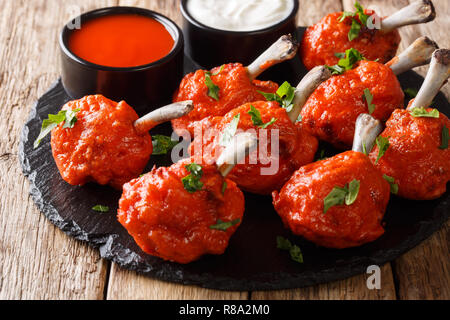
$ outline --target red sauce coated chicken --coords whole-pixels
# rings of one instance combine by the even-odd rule
[[[335,53],[345,52],[348,49],[352,48],[356,49],[360,52],[369,60],[374,60],[379,59],[380,63],[385,63],[392,59],[396,54],[401,39],[397,29],[387,33],[382,33],[377,30],[371,30],[364,26],[359,34],[359,37],[351,41],[348,38],[348,34],[351,28],[352,22],[352,18],[345,18],[343,22],[339,22],[342,12],[328,14],[320,22],[308,28],[305,32],[301,45],[301,53],[303,62],[307,69],[320,65],[336,65],[340,59],[335,56]],[[366,14],[370,15],[374,14],[374,11],[366,10]]]
[[[190,164],[191,160],[185,160],[166,168],[154,169],[149,173],[124,185],[122,198],[119,203],[118,220],[127,230],[144,252],[164,259],[181,263],[190,263],[205,254],[223,254],[228,244],[229,239],[236,230],[239,224],[229,228],[225,231],[210,229],[218,220],[225,221],[242,220],[244,209],[244,199],[243,195],[234,182],[221,176],[214,165],[203,166],[203,176],[201,180],[204,185],[203,189],[194,193],[189,193],[183,186],[182,179],[190,174],[184,166]],[[223,195],[221,188],[225,180],[228,186]]]
[[[318,147],[318,140],[303,129],[301,123],[296,124],[299,115],[304,104],[309,96],[320,84],[331,76],[330,70],[322,66],[314,68],[302,79],[296,88],[291,87],[288,83],[284,83],[276,95],[275,101],[258,101],[245,104],[232,110],[222,117],[212,117],[204,119],[201,123],[204,132],[201,140],[195,139],[190,150],[192,155],[197,159],[201,149],[201,161],[209,162],[217,158],[227,144],[223,142],[223,137],[230,133],[230,127],[236,131],[253,132],[259,139],[259,149],[250,154],[248,161],[236,165],[230,173],[229,178],[236,182],[243,190],[259,194],[270,194],[274,190],[278,190],[300,166],[312,162]],[[282,108],[279,104],[290,105],[288,109]]]
[[[442,113],[435,109],[427,108],[431,103],[441,87],[447,80],[450,74],[450,49],[439,49],[434,52],[428,72],[424,82],[415,99],[410,102],[407,110],[395,110],[386,124],[386,128],[380,135],[389,141],[385,154],[381,154],[378,146],[370,153],[370,157],[380,171],[391,177],[398,186],[398,195],[408,199],[425,200],[438,198],[445,193],[447,184],[450,180],[450,157],[449,140],[450,120]]]
[[[284,223],[294,234],[299,235],[321,246],[333,248],[344,248],[358,246],[375,240],[385,232],[381,224],[390,194],[390,188],[388,184],[364,154],[352,151],[348,151],[332,158],[307,165],[299,169],[279,192],[273,192],[274,206]],[[351,206],[341,205],[332,207],[324,214],[324,200],[334,187],[343,187],[354,179],[360,180],[360,187],[357,199]]]
[[[386,18],[380,19],[373,10],[366,10],[355,0],[355,6],[356,12],[342,12],[332,13],[326,16],[318,23],[306,29],[301,45],[301,53],[304,65],[309,69],[319,65],[335,65],[339,59],[335,54],[342,53],[351,48],[358,49],[369,61],[378,59],[382,63],[386,63],[395,56],[401,39],[397,28],[407,25],[428,22],[435,18],[435,10],[431,0],[415,1]]]
[[[390,119],[386,124],[386,128],[381,135],[389,140],[389,146],[386,152],[379,160],[376,166],[383,173],[394,178],[398,188],[398,195],[409,199],[424,200],[439,198],[446,190],[446,185],[450,179],[450,149],[440,149],[443,126],[450,129],[450,120],[441,112],[438,119],[432,118],[419,118],[412,116],[408,110],[395,110]],[[375,163],[380,149],[376,146],[370,154],[371,160]]]
[[[226,148],[215,164],[203,165],[196,164],[192,159],[185,159],[167,168],[155,168],[149,173],[124,185],[123,194],[119,202],[118,220],[127,230],[144,252],[159,257],[163,259],[185,264],[196,260],[205,254],[220,254],[224,253],[230,238],[242,221],[244,210],[244,196],[234,182],[225,178],[234,165],[234,158],[241,159],[246,157],[257,144],[256,136],[248,134],[239,134],[246,137],[238,144],[233,144]]]
[[[82,185],[92,181],[104,185],[108,184],[116,188],[120,189],[124,183],[138,176],[146,166],[152,152],[152,140],[148,133],[138,134],[132,124],[139,118],[136,112],[124,101],[117,103],[99,95],[85,97],[79,100],[69,102],[61,109],[66,110],[79,110],[76,114],[77,120],[73,128],[64,128],[60,123],[51,133],[51,144],[54,159],[63,179],[71,185]]]
[[[257,91],[275,93],[279,87],[276,83],[269,81],[250,80],[247,70],[241,63],[226,64],[218,75],[213,75],[220,71],[222,67],[218,67],[211,70],[211,81],[220,88],[218,101],[208,95],[208,88],[205,82],[205,70],[200,70],[186,75],[182,81],[179,88],[175,94],[174,101],[190,100],[194,101],[195,108],[192,112],[184,117],[172,121],[172,125],[175,131],[179,133],[183,130],[188,130],[193,137],[194,129],[200,120],[212,115],[217,116],[222,116],[231,110],[247,102],[257,101],[266,99]]]
[[[361,114],[368,112],[368,104],[364,97],[364,90],[369,89],[373,99],[372,103],[376,107],[371,115],[382,121],[386,121],[394,110],[403,106],[404,94],[397,78],[390,68],[377,62],[369,61],[360,61],[358,66],[354,69],[347,71],[341,75],[335,75],[320,85],[316,91],[310,96],[301,113],[303,127],[320,140],[326,141],[339,148],[347,148],[351,146],[354,134],[356,118]]]
[[[284,223],[294,234],[299,235],[321,246],[332,248],[345,248],[357,246],[373,241],[384,233],[382,219],[390,197],[390,185],[373,165],[368,157],[361,152],[363,142],[371,147],[376,137],[381,131],[381,123],[367,114],[358,117],[353,150],[342,153],[330,158],[306,165],[297,170],[291,178],[283,187],[280,192],[273,191],[273,204]]]
[[[298,45],[291,36],[285,35],[280,38],[251,64],[246,67],[238,63],[231,63],[213,69],[209,72],[201,70],[186,75],[174,95],[174,101],[188,100],[192,100],[195,107],[193,111],[188,115],[179,119],[172,121],[172,125],[175,131],[180,135],[187,129],[193,137],[195,128],[199,121],[209,116],[223,116],[229,111],[246,103],[266,99],[258,91],[273,93],[277,92],[278,86],[276,83],[269,81],[261,81],[255,80],[262,72],[274,65],[295,57],[297,52]]]
[[[250,158],[258,159],[256,164],[249,164],[249,160],[242,164],[237,164],[227,177],[236,182],[244,190],[259,194],[269,194],[274,190],[279,190],[292,174],[296,170],[301,166],[313,161],[318,145],[318,140],[297,126],[289,119],[288,114],[277,102],[256,101],[258,102],[248,103],[232,110],[222,117],[208,118],[202,121],[203,133],[203,161],[212,161],[224,150],[220,145],[222,134],[235,117],[239,115],[238,131],[255,130],[259,137],[261,146],[263,142],[268,154],[258,157],[258,150],[254,151]],[[268,123],[273,119],[277,119],[274,123],[268,126],[263,136],[258,126],[254,124],[249,113],[252,106],[261,114],[262,123]],[[279,154],[272,154],[271,134],[272,130],[279,130]],[[265,175],[260,174],[263,168],[269,169],[274,161],[274,157],[278,158],[279,166],[276,171]],[[198,144],[195,139],[190,150],[194,157]]]

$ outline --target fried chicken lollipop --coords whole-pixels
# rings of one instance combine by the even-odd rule
[[[273,191],[273,204],[284,223],[294,234],[301,236],[321,246],[332,248],[345,248],[358,246],[375,240],[383,234],[384,230],[381,222],[390,197],[390,185],[362,151],[372,146],[376,137],[381,131],[381,123],[367,114],[361,114],[357,120],[353,150],[342,153],[328,159],[323,160],[301,167],[292,177],[279,192]]]
[[[354,134],[355,122],[358,116],[363,113],[369,113],[375,118],[384,122],[388,119],[394,110],[403,106],[404,100],[404,94],[396,75],[418,66],[428,63],[431,56],[437,45],[426,37],[420,37],[412,45],[401,54],[385,65],[378,62],[364,60],[357,51],[349,50],[346,58],[342,60],[348,64],[348,71],[340,70],[338,65],[334,67],[343,74],[335,75],[320,85],[307,101],[301,113],[302,117],[302,123],[305,129],[320,140],[328,142],[341,149],[347,149],[351,147]],[[356,68],[350,69],[355,64]]]
[[[377,25],[378,17],[373,10],[364,10],[358,2],[355,3],[356,12],[340,12],[328,14],[318,23],[307,28],[301,43],[301,54],[304,65],[309,69],[319,65],[337,65],[339,58],[335,55],[351,48],[358,49],[367,59],[372,60],[379,59],[380,63],[386,63],[395,56],[401,40],[400,35],[396,28],[408,25],[432,21],[435,17],[435,10],[431,1],[427,0],[421,0],[412,3],[383,20]]]
[[[429,107],[440,88],[446,81],[450,74],[450,50],[442,49],[434,52],[429,70],[422,86],[416,98],[412,100],[406,110],[395,110],[386,124],[386,128],[382,133],[375,148],[370,154],[370,158],[377,168],[392,180],[398,187],[398,195],[405,198],[417,200],[430,200],[440,197],[445,193],[447,184],[450,180],[450,150],[448,146],[450,125],[450,120],[442,113]]]
[[[185,76],[174,96],[174,101],[191,100],[194,102],[194,110],[188,115],[176,120],[172,121],[173,130],[178,134],[182,136],[183,130],[188,130],[192,136],[194,133],[194,129],[199,121],[208,116],[222,116],[231,110],[245,103],[255,101],[264,100],[264,96],[257,91],[270,92],[274,93],[279,88],[276,83],[269,81],[261,81],[255,80],[262,72],[274,65],[293,58],[296,55],[298,46],[291,36],[285,35],[278,40],[266,51],[249,66],[245,67],[238,63],[231,63],[213,69],[209,72],[204,70],[199,70]]]
[[[192,108],[192,102],[181,102],[167,106],[152,112],[140,119],[132,107],[123,101],[118,103],[108,99],[101,95],[93,95],[77,100],[68,102],[57,115],[50,115],[43,123],[43,129],[35,144],[36,148],[42,138],[51,131],[51,146],[54,159],[62,178],[71,185],[83,185],[89,182],[95,182],[102,185],[110,185],[117,189],[121,189],[123,184],[140,175],[150,159],[153,150],[151,137],[147,131],[159,124],[187,114]]]
[[[305,76],[296,88],[292,88],[287,82],[279,89],[287,91],[275,96],[277,101],[258,101],[245,104],[230,111],[222,117],[205,118],[201,123],[203,130],[201,135],[202,139],[197,139],[197,133],[190,149],[190,153],[199,161],[211,162],[219,155],[227,143],[227,138],[234,135],[236,131],[254,132],[259,138],[259,149],[252,153],[249,158],[254,160],[237,165],[228,177],[235,182],[244,190],[253,193],[270,195],[273,190],[279,190],[290,177],[294,171],[303,165],[312,162],[318,147],[318,140],[308,133],[296,122],[303,106],[309,96],[320,84],[332,75],[326,67],[316,67]],[[289,111],[280,104],[287,104]],[[284,101],[279,95],[285,96]],[[272,99],[269,94],[268,99]]]
[[[228,245],[228,241],[241,223],[244,211],[244,196],[234,182],[226,178],[236,160],[243,158],[256,146],[257,142],[255,135],[241,134],[237,136],[239,144],[233,143],[224,151],[215,164],[209,165],[201,165],[194,163],[192,159],[186,159],[166,168],[155,168],[149,173],[124,185],[123,194],[119,202],[118,219],[143,251],[149,254],[163,259],[185,264],[196,260],[205,254],[223,254]]]

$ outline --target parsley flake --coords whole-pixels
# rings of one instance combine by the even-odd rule
[[[224,147],[226,147],[231,141],[234,136],[235,136],[240,119],[240,114],[237,114],[227,126],[224,130],[221,137],[219,144]]]
[[[395,180],[394,178],[389,176],[385,174],[384,173],[383,177],[390,185],[390,192],[393,194],[397,194],[398,192],[398,186],[395,182]]]
[[[343,55],[339,54],[339,55],[344,57],[339,60],[339,61],[337,65],[331,66],[325,65],[331,72],[332,74],[336,75],[344,73],[345,71],[353,69],[354,66],[358,61],[365,60],[365,59],[361,53],[357,50],[353,48],[351,48],[345,51],[345,58]]]
[[[186,165],[185,167],[188,172],[190,172],[190,174],[182,179],[182,182],[185,189],[186,190],[190,193],[195,193],[196,191],[200,191],[203,187],[204,185],[200,180],[203,175],[203,173],[202,166],[195,163],[191,163],[193,164]]]
[[[265,123],[262,120],[261,115],[258,109],[257,109],[252,105],[250,105],[250,111],[248,111],[248,114],[251,115],[251,119],[254,125],[255,125],[263,129],[265,129],[270,125],[276,122],[277,120],[276,118],[272,118],[269,122]]]
[[[63,128],[73,128],[77,120],[76,114],[81,110],[79,108],[74,110],[63,110],[56,114],[49,114],[47,119],[44,119],[42,125],[40,133],[34,143],[34,148],[37,148],[41,142],[43,138],[47,136],[50,132],[60,124],[64,122]]]
[[[208,90],[208,96],[216,100],[217,101],[219,101],[219,94],[220,88],[212,81],[211,76],[212,74],[209,72],[205,72],[205,85],[207,86]]]
[[[241,220],[240,219],[236,219],[232,221],[228,222],[225,222],[219,219],[218,219],[216,224],[209,227],[210,229],[217,230],[225,232],[226,231],[230,228],[240,223]]]
[[[426,108],[422,107],[416,107],[416,108],[411,109],[409,113],[414,117],[424,117],[435,118],[439,118],[439,111],[436,109],[431,109],[429,112]]]
[[[93,210],[97,212],[106,213],[110,211],[108,210],[110,210],[108,206],[98,205],[97,205],[92,208],[92,210]]]
[[[405,94],[411,99],[415,98],[417,96],[418,92],[419,91],[413,88],[406,88],[404,91]]]
[[[373,97],[369,89],[367,88],[365,89],[364,90],[364,99],[366,100],[369,112],[369,114],[372,114],[374,111],[376,106],[374,105],[376,104],[372,104],[373,98]]]
[[[441,136],[441,142],[442,140],[440,147],[439,145],[439,149],[443,150],[448,149],[449,141],[449,129],[444,125],[442,129]]]
[[[286,80],[279,88],[275,94],[273,93],[266,93],[259,91],[258,92],[264,96],[268,101],[275,101],[279,103],[281,107],[283,107],[288,112],[290,112],[293,108],[293,102],[295,95],[295,87],[292,87]]]
[[[358,196],[360,187],[360,181],[354,179],[348,184],[343,188],[341,187],[334,187],[330,193],[324,199],[324,214],[332,207],[338,205],[343,205],[344,203],[349,206],[353,204],[356,200]]]
[[[276,239],[277,243],[277,248],[281,250],[289,251],[291,259],[296,262],[300,263],[304,263],[303,256],[301,250],[297,245],[293,245],[289,240],[283,237],[279,236],[278,235]]]
[[[391,137],[388,137],[386,138],[380,135],[376,139],[376,145],[378,146],[379,150],[377,158],[375,164],[378,164],[379,160],[383,157],[385,153],[388,149],[390,145],[389,138]]]
[[[166,136],[162,135],[153,135],[152,138],[153,147],[153,151],[152,155],[162,155],[166,154],[172,150],[179,142],[177,141],[172,140],[171,137]]]
[[[349,41],[353,41],[354,39],[358,38],[361,29],[361,25],[354,19],[352,19],[352,22],[350,30],[348,33],[348,39]]]

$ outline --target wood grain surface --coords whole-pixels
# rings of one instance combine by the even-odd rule
[[[368,290],[366,284],[368,275],[364,274],[340,281],[302,289],[264,292],[224,292],[162,282],[127,271],[101,259],[97,251],[78,241],[69,238],[56,228],[37,210],[28,194],[29,184],[21,172],[17,156],[20,133],[33,104],[59,76],[59,51],[57,39],[61,27],[69,20],[81,12],[100,7],[115,5],[127,5],[145,7],[162,13],[180,24],[179,0],[2,0],[0,8],[0,129],[2,133],[0,142],[0,299],[216,299],[221,300],[244,299],[450,299],[449,223],[427,240],[392,263],[382,266],[381,290]],[[401,29],[402,40],[401,50],[420,35],[427,35],[439,43],[441,47],[450,47],[448,32],[450,28],[450,4],[448,0],[433,0],[437,10],[437,19],[425,25],[408,26]],[[301,0],[301,7],[298,19],[298,25],[309,25],[317,22],[326,14],[333,11],[352,10],[353,0],[337,0],[311,1]],[[382,0],[361,0],[362,5],[376,9],[382,15],[388,15],[404,5],[409,4],[407,0],[396,1]],[[443,90],[450,99],[450,89],[448,84]],[[426,67],[419,71],[424,74]]]

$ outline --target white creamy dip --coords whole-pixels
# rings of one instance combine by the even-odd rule
[[[199,22],[207,26],[217,29],[232,31],[253,31],[263,29],[274,25],[288,17],[293,10],[294,4],[294,0],[187,0],[187,10],[192,17]]]

